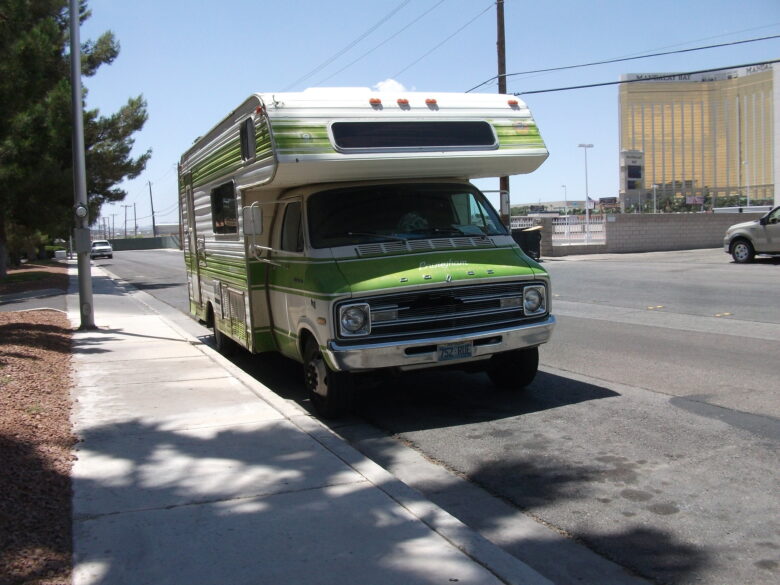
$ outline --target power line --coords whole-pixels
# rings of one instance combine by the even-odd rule
[[[361,41],[368,36],[388,20],[405,6],[412,0],[405,0],[356,39],[312,70],[283,89],[282,91],[287,91],[320,71],[328,65],[350,50]]]
[[[440,0],[437,3],[398,31],[371,49],[365,52],[359,57],[329,76],[319,81],[318,84],[319,85],[331,79],[340,73],[349,68],[358,62],[386,44],[407,30],[412,26],[421,20],[431,12],[447,0]]]
[[[481,12],[453,33],[431,49],[413,62],[408,65],[398,72],[392,75],[392,78],[396,78],[409,69],[421,61],[455,36],[479,18],[489,10],[493,8],[494,4],[491,1],[491,4]]]
[[[611,82],[606,82],[541,90],[537,90],[513,93],[513,95],[518,96],[534,94],[555,92],[615,85],[663,79],[668,79],[669,75],[665,74],[651,77],[643,77],[639,79],[623,80]],[[742,68],[766,64],[771,64],[780,62],[780,58],[775,60],[763,61],[752,63],[693,71],[674,73],[675,76],[684,75],[692,75],[732,69]]]
[[[780,38],[780,34],[764,37],[744,40],[699,47],[654,53],[630,57],[611,59],[581,64],[556,67],[506,74],[505,77],[542,73],[594,66],[662,56],[691,52],[749,43]],[[499,78],[497,75],[467,90],[466,94]]]

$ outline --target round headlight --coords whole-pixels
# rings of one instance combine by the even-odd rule
[[[350,333],[359,333],[366,329],[368,321],[368,314],[363,306],[352,306],[344,309],[341,314],[341,325],[344,331]]]
[[[532,314],[540,312],[543,308],[544,299],[542,291],[537,288],[532,288],[530,287],[525,289],[523,298],[524,304],[524,310],[526,314]]]

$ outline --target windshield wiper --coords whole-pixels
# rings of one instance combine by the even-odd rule
[[[410,233],[421,235],[427,235],[431,234],[440,235],[468,235],[460,229],[454,227],[446,228],[431,227],[429,228],[423,228],[414,230]]]
[[[384,234],[373,232],[361,232],[347,231],[342,233],[322,235],[325,238],[332,238],[344,236],[355,237],[367,237],[385,240],[404,242],[406,242],[408,238],[392,235]]]

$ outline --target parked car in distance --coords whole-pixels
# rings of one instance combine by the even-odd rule
[[[100,257],[104,257],[110,259],[113,257],[113,250],[111,244],[106,240],[96,240],[92,242],[90,253],[90,258],[95,259]]]
[[[736,224],[729,227],[726,232],[724,239],[724,251],[732,256],[736,263],[747,263],[752,262],[756,254],[780,255],[780,206],[773,209],[760,219]]]

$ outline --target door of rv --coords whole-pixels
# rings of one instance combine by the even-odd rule
[[[274,239],[272,258],[274,263],[270,266],[269,283],[269,300],[271,312],[274,316],[274,334],[277,345],[283,354],[294,356],[296,351],[297,326],[305,312],[305,276],[307,265],[304,258],[304,242],[302,216],[302,202],[300,198],[287,201],[280,211],[282,219],[278,234]]]
[[[196,218],[194,209],[194,205],[192,183],[192,174],[188,173],[184,175],[185,198],[187,226],[186,243],[190,259],[188,270],[190,281],[190,293],[192,301],[200,306],[202,302],[200,271],[200,249],[198,239]]]

